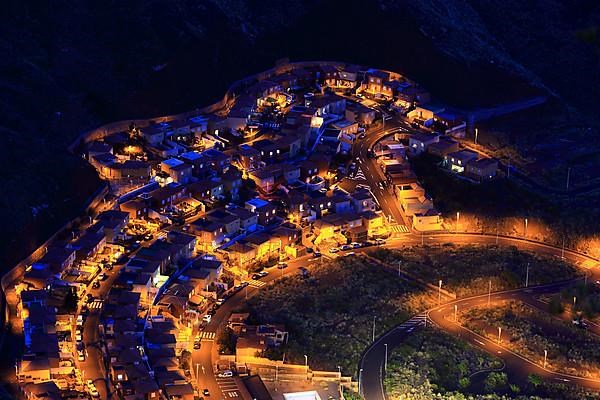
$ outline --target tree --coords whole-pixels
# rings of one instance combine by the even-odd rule
[[[486,378],[484,383],[486,391],[493,392],[506,386],[508,381],[506,373],[500,372],[491,372]]]
[[[528,382],[534,386],[535,387],[537,387],[542,384],[542,379],[541,377],[533,373],[528,375]]]
[[[467,377],[463,377],[459,379],[459,386],[461,389],[465,389],[470,386],[470,379]]]
[[[69,291],[65,297],[64,304],[64,305],[67,310],[67,311],[74,312],[77,308],[78,303],[79,299],[77,294],[74,289],[70,291]]]
[[[548,304],[548,310],[550,314],[554,315],[558,315],[563,313],[564,311],[564,307],[559,296],[552,296]]]

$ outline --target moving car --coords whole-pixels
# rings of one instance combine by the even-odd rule
[[[196,337],[194,343],[193,347],[195,351],[196,350],[197,350],[201,348],[201,341],[199,337]]]
[[[209,392],[208,388],[205,388],[203,391],[203,395],[206,396],[210,396],[210,392]]]
[[[85,352],[82,350],[77,350],[78,361],[82,362],[85,361]]]
[[[212,319],[212,315],[208,314],[207,314],[203,317],[203,321],[207,323],[210,323],[211,319]]]
[[[94,281],[92,285],[92,288],[95,289],[99,289],[100,287],[101,286],[99,281]]]

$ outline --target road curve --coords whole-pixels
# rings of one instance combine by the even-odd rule
[[[446,319],[448,313],[453,314],[455,304],[462,309],[488,302],[488,294],[483,294],[446,303],[427,312],[428,319],[444,330],[457,335],[473,344],[501,358],[506,364],[506,370],[516,372],[515,377],[527,378],[528,373],[535,373],[543,378],[562,383],[574,384],[600,390],[600,381],[551,372],[501,347],[497,344]],[[429,234],[425,235],[409,235],[389,243],[386,248],[395,248],[422,243],[431,244],[453,243],[458,244],[488,244],[513,245],[520,249],[558,257],[564,256],[565,259],[576,265],[580,265],[586,261],[598,262],[597,260],[582,254],[562,249],[541,243],[515,238],[492,235],[472,234]],[[412,330],[400,329],[401,325],[383,334],[365,351],[359,365],[362,394],[366,400],[386,400],[383,384],[383,366],[385,355],[385,344],[388,344],[388,351],[399,345]],[[574,280],[539,286],[492,293],[492,300],[498,301],[512,298],[521,299],[527,296],[559,291]],[[596,271],[591,271],[595,280],[600,274]]]

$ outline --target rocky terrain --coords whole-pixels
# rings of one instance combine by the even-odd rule
[[[532,128],[557,129],[577,139],[598,143],[597,106],[600,96],[599,40],[600,6],[593,0],[496,1],[492,0],[197,0],[140,0],[91,3],[65,0],[42,4],[10,0],[4,3],[0,24],[0,157],[2,185],[0,264],[8,266],[21,258],[77,211],[98,185],[95,175],[78,156],[65,153],[66,144],[84,130],[112,120],[177,112],[203,105],[219,97],[232,80],[271,67],[276,59],[335,59],[398,70],[428,86],[439,99],[466,108],[490,105],[542,92],[555,100],[546,112],[534,116],[540,122],[553,115],[552,124],[532,123]],[[531,147],[543,138],[537,131]],[[529,135],[531,129],[518,135]]]

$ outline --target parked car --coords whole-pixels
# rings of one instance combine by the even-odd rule
[[[363,246],[359,243],[357,242],[353,242],[350,244],[354,249],[362,247]]]
[[[218,377],[223,378],[231,377],[233,376],[233,372],[230,370],[225,370],[217,375]]]
[[[84,350],[77,350],[78,361],[82,362],[85,361],[85,354]]]
[[[103,281],[107,279],[109,277],[104,273],[102,273],[98,275],[98,279]]]
[[[261,277],[264,277],[268,275],[269,273],[268,271],[264,270],[260,272],[257,274]]]
[[[195,340],[193,346],[194,350],[197,350],[201,348],[201,341],[198,339],[199,340]]]
[[[94,297],[93,295],[88,293],[87,295],[86,293],[86,303],[92,303],[94,301]]]
[[[287,268],[288,264],[284,262],[280,262],[277,264],[277,268],[279,269],[283,269]]]
[[[347,245],[342,245],[341,248],[342,251],[349,250],[353,248],[353,246],[346,244]]]
[[[382,245],[386,243],[387,242],[383,239],[378,238],[378,240],[377,238],[375,242],[376,244],[377,245]]]
[[[99,281],[94,281],[92,285],[92,288],[95,289],[99,289],[100,287],[101,286]]]
[[[360,139],[364,139],[366,136],[367,135],[363,132],[364,133],[359,134],[358,138]]]
[[[340,249],[336,247],[333,247],[329,249],[329,252],[332,253],[336,253],[340,251]]]
[[[202,318],[203,322],[210,323],[212,316],[213,315],[207,314]]]
[[[205,388],[203,391],[203,395],[206,396],[210,396],[210,392],[209,392],[208,388]]]
[[[313,257],[316,258],[320,257],[322,256],[321,252],[317,251],[316,250],[313,254]]]

